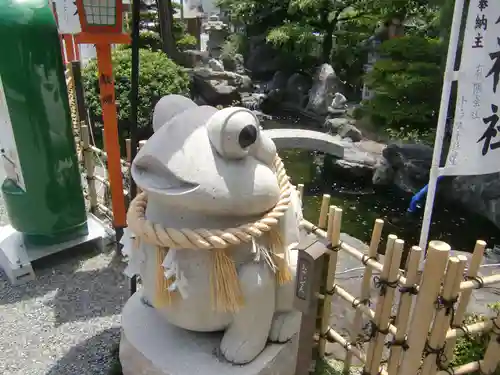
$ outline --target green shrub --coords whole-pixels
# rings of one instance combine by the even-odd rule
[[[138,117],[138,126],[140,130],[147,130],[151,125],[153,109],[159,99],[168,94],[177,94],[186,95],[189,90],[189,78],[185,72],[162,52],[155,52],[148,49],[140,49],[139,92]],[[131,49],[115,50],[112,55],[115,81],[116,99],[118,107],[118,118],[121,131],[128,131],[128,121],[130,110],[130,101]],[[99,93],[99,79],[96,61],[92,59],[83,70],[83,81],[87,106],[94,121],[102,123],[102,114]]]
[[[239,33],[230,34],[225,41],[222,46],[221,57],[223,59],[229,59],[233,58],[235,54],[240,54],[246,56],[248,49],[248,43],[247,39],[244,34]]]
[[[153,51],[158,51],[162,49],[162,42],[160,34],[158,32],[147,30],[140,30],[139,35],[139,48],[144,49],[149,49]],[[121,44],[116,47],[123,50],[131,48],[131,44]]]
[[[380,53],[383,58],[376,63],[372,71],[365,76],[366,84],[374,92],[374,97],[363,104],[364,110],[371,118],[375,125],[397,129],[404,127],[427,131],[435,128],[439,109],[442,80],[440,65],[443,51],[443,47],[439,40],[416,36],[408,36],[385,41],[380,47]]]
[[[148,48],[152,50],[153,51],[157,51],[162,49],[162,42],[160,34],[156,32],[147,30],[141,30],[139,34],[139,48]]]
[[[195,49],[197,46],[197,38],[192,35],[187,33],[182,35],[179,39],[176,39],[176,43],[177,47],[180,51],[183,51],[191,49]]]
[[[483,359],[488,344],[490,333],[486,334],[480,334],[462,337],[458,338],[454,350],[454,358],[451,364],[453,366],[458,366]],[[486,320],[486,317],[474,314],[467,317],[464,323],[467,324],[472,324]],[[489,306],[494,313],[498,314],[500,311],[500,301]],[[500,368],[499,366],[492,375],[500,375]],[[470,375],[479,375],[479,372],[475,372]]]

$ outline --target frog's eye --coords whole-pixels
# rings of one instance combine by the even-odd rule
[[[214,114],[207,124],[210,141],[220,155],[227,158],[234,159],[240,159],[245,157],[248,153],[251,146],[257,142],[260,134],[260,127],[257,118],[249,111],[244,108],[233,108],[224,109]]]

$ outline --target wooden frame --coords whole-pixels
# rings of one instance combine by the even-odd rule
[[[76,0],[76,3],[81,26],[83,33],[108,34],[118,34],[122,33],[123,25],[123,19],[122,15],[123,11],[123,5],[121,0],[114,0],[115,4],[115,25],[95,25],[87,23],[87,16],[84,1],[88,0]]]

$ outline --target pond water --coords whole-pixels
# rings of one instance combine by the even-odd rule
[[[318,153],[298,150],[281,150],[280,155],[294,184],[304,183],[304,215],[307,220],[317,224],[322,197],[325,193],[331,195],[330,204],[336,205],[343,209],[342,231],[363,241],[369,243],[375,219],[380,218],[384,220],[383,238],[390,234],[394,234],[405,241],[406,246],[418,245],[423,212],[423,208],[417,213],[410,217],[406,212],[412,195],[399,192],[393,189],[374,187],[370,181],[362,181],[337,174],[333,171],[328,172],[322,166],[322,155]],[[472,214],[454,205],[444,203],[437,200],[435,206],[430,234],[430,239],[441,240],[450,244],[454,250],[472,251],[476,240],[481,239],[486,241],[489,247],[499,243],[500,237],[500,230],[487,220],[477,215]]]

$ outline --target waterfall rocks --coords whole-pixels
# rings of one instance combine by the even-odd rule
[[[221,105],[228,106],[241,103],[241,93],[252,91],[253,87],[252,81],[248,76],[229,71],[225,71],[221,61],[211,58],[208,63],[208,66],[199,66],[190,70],[193,81],[192,95],[201,97],[204,103],[215,106]]]
[[[341,83],[334,70],[330,64],[322,64],[317,70],[314,78],[312,87],[309,93],[309,101],[307,107],[307,109],[319,115],[328,115],[328,110],[332,103],[336,93],[341,92]]]

